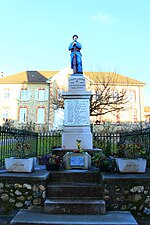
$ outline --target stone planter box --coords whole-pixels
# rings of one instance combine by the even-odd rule
[[[7,171],[12,172],[29,172],[29,173],[33,171],[36,163],[36,158],[25,158],[27,159],[19,158],[11,157],[9,158],[5,158],[5,166]]]
[[[118,166],[119,172],[124,173],[145,173],[146,167],[146,163],[147,163],[146,159],[139,158],[137,159],[128,159],[118,158],[116,159],[116,163]]]

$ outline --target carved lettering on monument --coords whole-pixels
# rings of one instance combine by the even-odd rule
[[[65,115],[65,125],[70,126],[87,125],[89,125],[89,100],[87,99],[68,99],[70,100],[65,100],[65,110],[66,108]]]
[[[85,158],[84,156],[71,156],[70,159],[70,166],[73,167],[84,167],[84,166],[85,160],[84,162]]]
[[[69,78],[68,89],[70,91],[85,91],[86,87],[85,82],[85,78],[83,77],[71,77]]]

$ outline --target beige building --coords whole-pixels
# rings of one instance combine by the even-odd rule
[[[146,106],[144,107],[144,111],[145,119],[146,123],[149,123],[150,125],[150,106]]]
[[[58,121],[59,113],[55,119],[55,112],[54,101],[58,100],[59,96],[63,90],[67,91],[68,77],[73,71],[67,67],[60,71],[27,71],[9,76],[0,78],[0,126],[7,120],[14,121],[14,126],[19,127],[28,123],[32,123],[38,131],[44,130],[48,130],[54,127],[54,123]],[[83,72],[86,79],[87,89],[94,93],[95,89],[98,85],[102,85],[109,82],[110,87],[115,85],[115,90],[119,91],[123,88],[127,88],[127,93],[130,97],[130,101],[127,106],[125,111],[114,113],[105,114],[107,115],[91,117],[92,122],[98,121],[103,122],[103,121],[118,122],[131,122],[135,123],[137,122],[144,121],[144,100],[143,89],[145,84],[141,82],[115,73],[105,72]],[[60,115],[63,116],[62,110]]]

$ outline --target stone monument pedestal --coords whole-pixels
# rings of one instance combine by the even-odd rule
[[[71,127],[64,127],[64,131],[62,135],[62,147],[65,149],[77,149],[76,140],[81,140],[81,147],[84,149],[91,149],[93,148],[92,139],[92,134],[90,128],[91,127],[81,126],[73,127],[69,126]]]
[[[89,108],[90,110],[90,104],[91,92],[86,91],[85,79],[83,75],[79,74],[73,74],[69,77],[68,82],[68,92],[64,92],[63,94],[64,100],[65,116],[64,121],[64,130],[62,136],[62,148],[65,149],[77,149],[76,140],[81,140],[81,148],[86,149],[93,149],[93,142],[90,124],[90,113]]]

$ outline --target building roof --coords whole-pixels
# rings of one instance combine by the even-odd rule
[[[19,73],[4,77],[0,79],[0,84],[4,84],[9,83],[9,84],[20,83],[44,83],[46,82],[48,78],[53,77],[53,75],[54,75],[59,71],[26,71]]]
[[[146,112],[150,113],[150,106],[145,106],[144,108],[144,112]]]
[[[129,85],[127,84],[134,85],[143,85],[141,86],[145,85],[145,83],[128,77],[126,76],[121,75],[113,72],[84,72],[85,75],[91,79],[89,80],[91,80],[95,83],[103,83],[107,82],[112,83],[116,83],[121,85],[124,84]]]
[[[26,71],[19,73],[8,76],[1,78],[0,79],[0,84],[5,84],[25,83],[44,83],[50,78],[57,74],[60,71]],[[124,84],[129,85],[127,84],[134,85],[145,85],[145,83],[139,81],[113,72],[89,72],[85,71],[84,73],[86,77],[90,79],[93,83],[105,83],[103,82],[116,83],[122,85]]]

